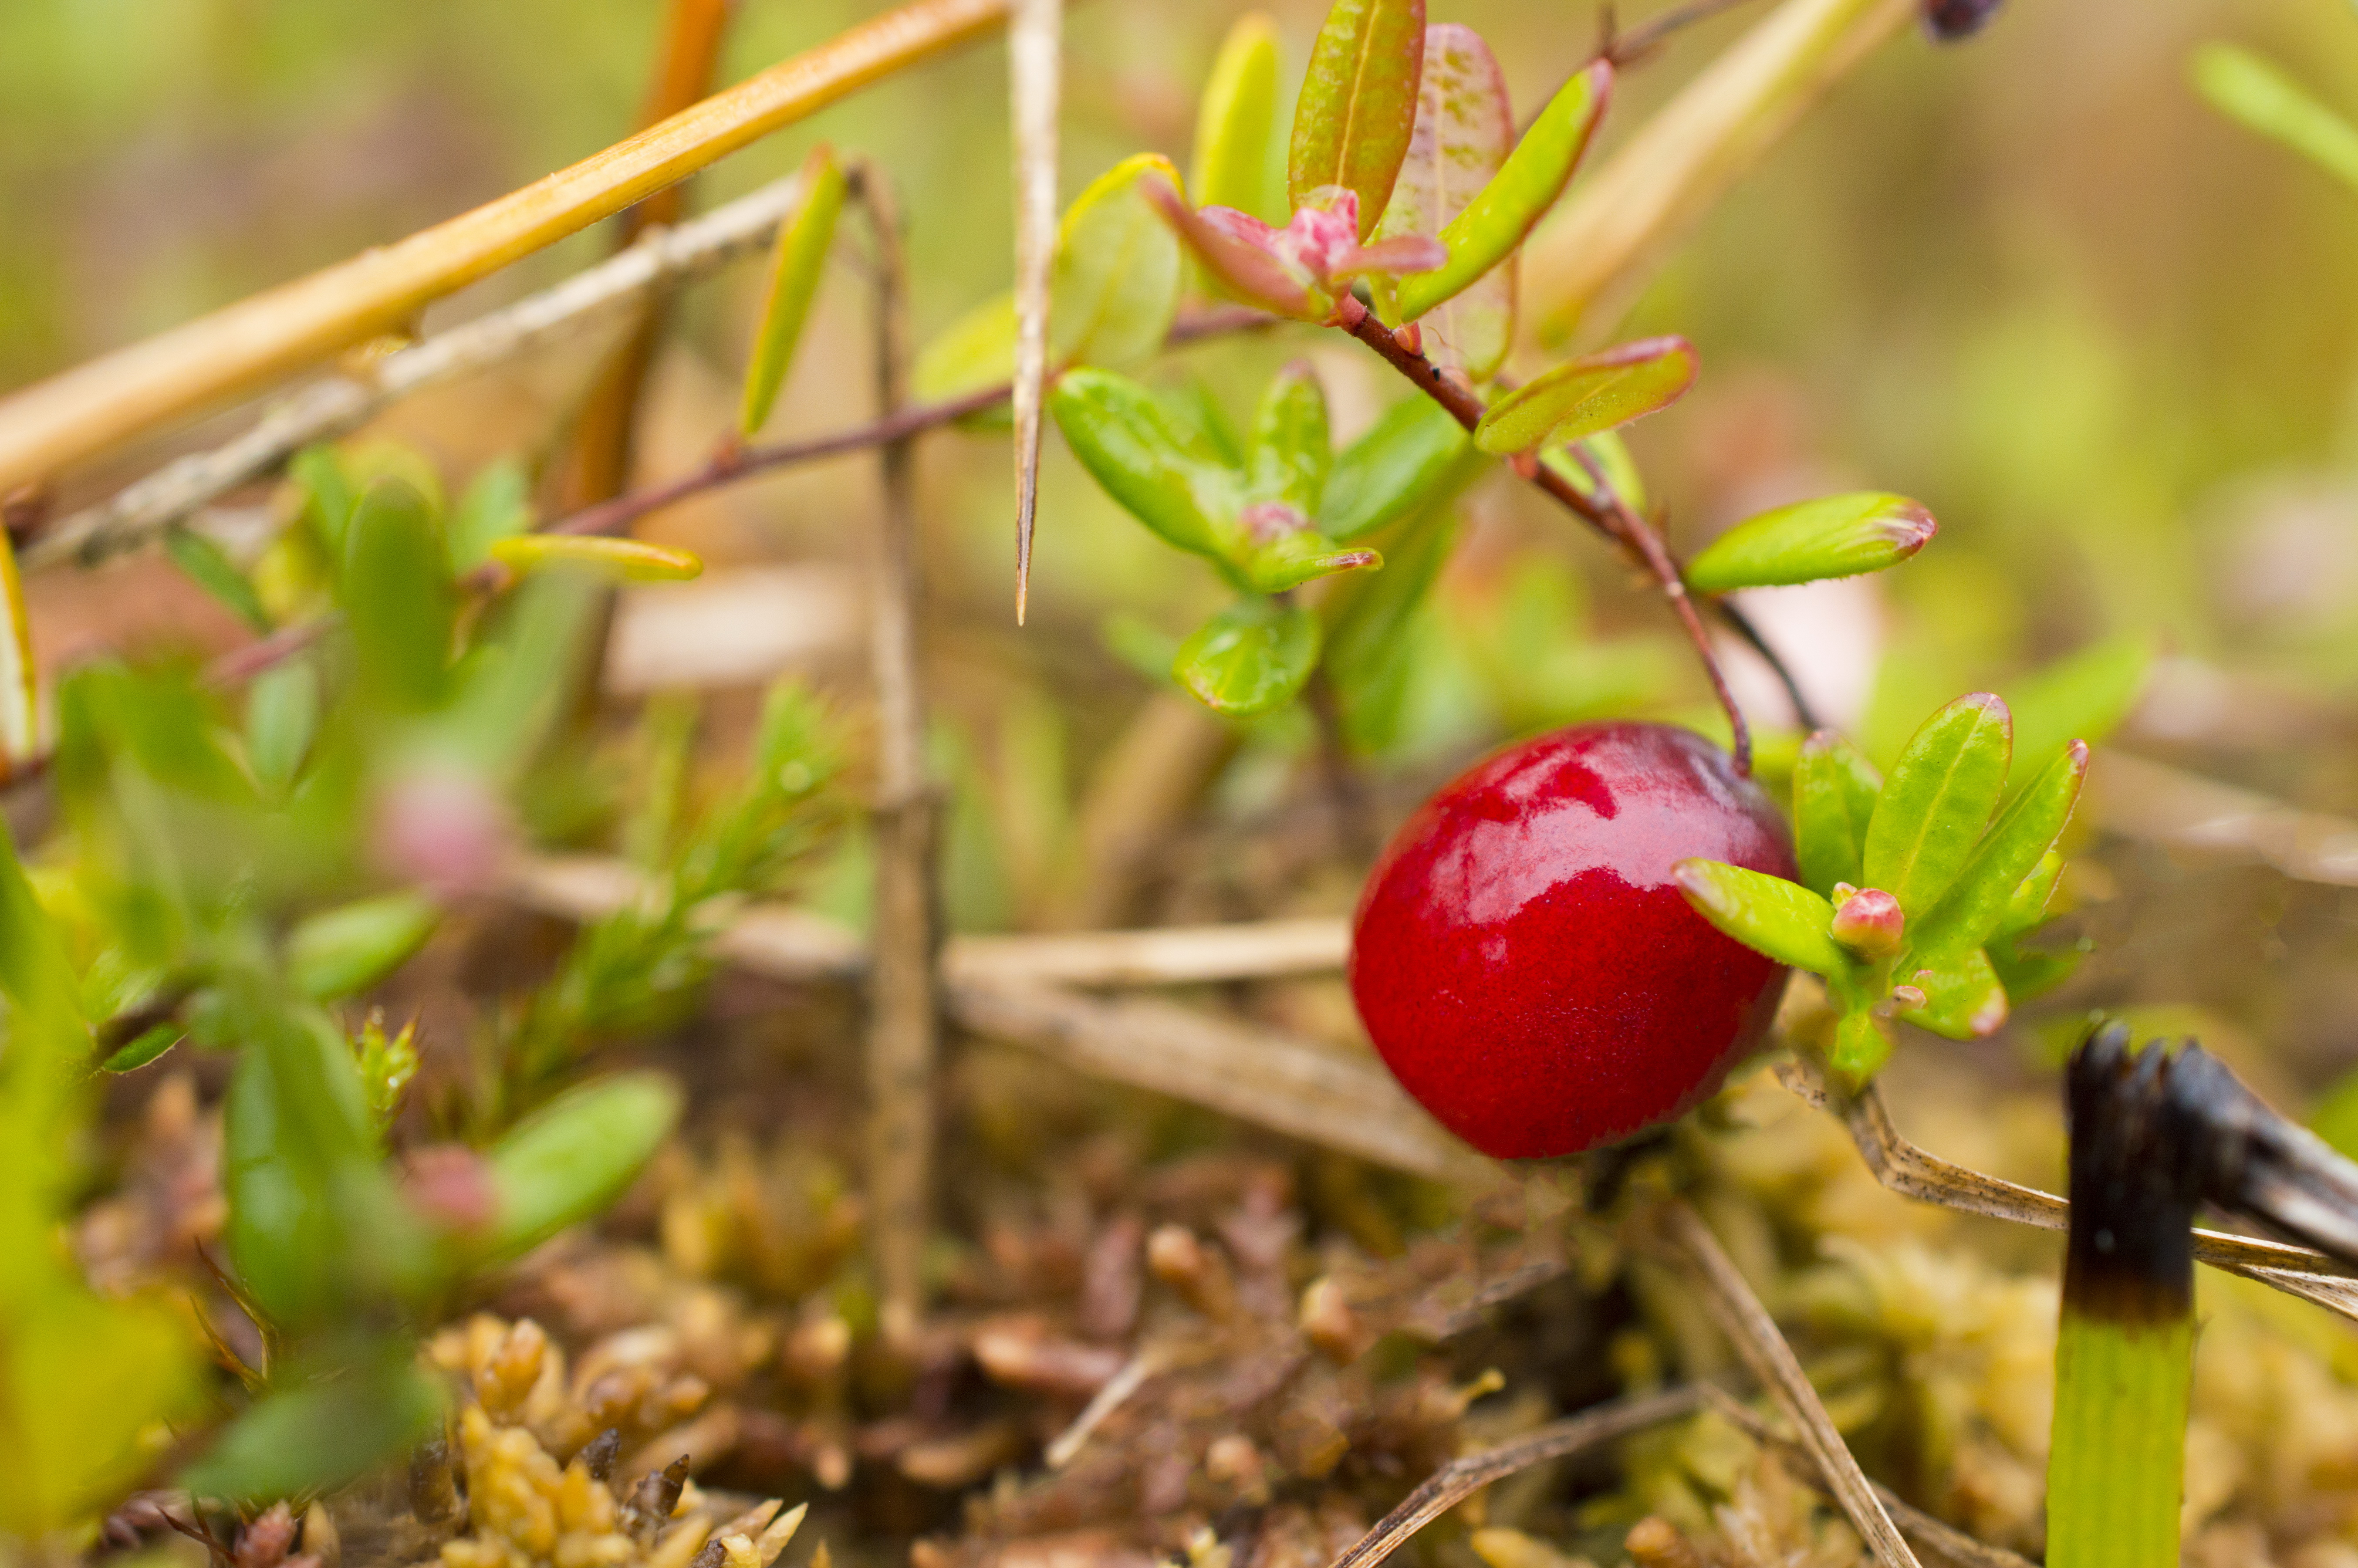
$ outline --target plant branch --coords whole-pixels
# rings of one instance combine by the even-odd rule
[[[1516,464],[1516,472],[1617,543],[1652,576],[1687,633],[1731,727],[1733,753],[1738,773],[1749,773],[1750,737],[1748,725],[1734,698],[1676,562],[1653,529],[1629,509],[1585,454],[1579,454],[1596,493],[1586,496],[1561,473],[1541,463]],[[1432,362],[1421,351],[1405,346],[1357,297],[1346,294],[1337,304],[1335,324],[1368,347],[1472,432],[1483,418],[1485,406],[1472,389]]]
[[[38,481],[134,436],[281,377],[407,321],[429,302],[629,206],[770,133],[803,118],[865,85],[980,35],[1004,18],[1009,0],[912,0],[591,157],[466,214],[93,361],[0,400],[0,494]]]
[[[1856,1463],[1783,1336],[1711,1231],[1683,1200],[1674,1200],[1661,1211],[1662,1238],[1671,1254],[1703,1290],[1706,1308],[1762,1386],[1768,1389],[1793,1424],[1842,1509],[1882,1568],[1920,1568],[1918,1562]]]
[[[1509,1443],[1458,1458],[1437,1471],[1333,1563],[1330,1568],[1376,1568],[1427,1524],[1485,1487],[1539,1465],[1575,1454],[1694,1412],[1704,1403],[1702,1388],[1692,1385],[1656,1394],[1626,1399],[1593,1407],[1567,1419],[1550,1423]]]

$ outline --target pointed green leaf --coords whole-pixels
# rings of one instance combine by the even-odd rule
[[[308,526],[332,560],[342,558],[345,534],[358,497],[335,449],[319,444],[298,451],[287,463],[287,477],[302,494],[301,522]]]
[[[1868,1083],[1887,1062],[1894,1046],[1887,1026],[1864,1004],[1847,1011],[1837,1022],[1833,1046],[1827,1065],[1854,1091]]]
[[[1827,900],[1793,881],[1725,863],[1699,858],[1680,860],[1671,872],[1689,903],[1724,934],[1783,964],[1831,977],[1848,973],[1853,960],[1828,932],[1834,910]]]
[[[485,1261],[515,1257],[570,1225],[598,1214],[621,1196],[676,1122],[682,1104],[678,1090],[665,1077],[643,1072],[612,1077],[571,1088],[515,1126],[486,1153],[498,1206],[481,1256]]]
[[[278,1388],[240,1414],[180,1478],[181,1483],[201,1495],[226,1498],[254,1507],[280,1498],[312,1495],[349,1481],[379,1463],[407,1450],[441,1426],[445,1400],[442,1389],[401,1346],[387,1346],[342,1376]]]
[[[2217,109],[2255,132],[2287,146],[2358,189],[2358,127],[2312,96],[2273,64],[2239,47],[2213,42],[2195,51],[2192,72],[2197,90]]]
[[[363,682],[379,698],[411,708],[428,707],[442,694],[456,605],[435,520],[423,495],[401,481],[382,481],[369,488],[355,509],[347,533],[345,560],[339,591]]]
[[[2043,922],[2064,867],[2064,858],[2060,849],[2050,849],[2013,893],[1996,931],[2000,938],[2025,934]]]
[[[309,658],[297,658],[264,672],[247,688],[245,746],[248,766],[258,784],[272,795],[282,793],[291,785],[308,753],[319,718],[319,677],[316,666]]]
[[[1963,1040],[1985,1037],[2004,1025],[2010,1011],[2007,993],[1986,954],[1978,946],[1919,968],[1909,981],[1926,991],[1926,1006],[1900,1013],[1907,1021],[1948,1038]]]
[[[287,955],[289,979],[297,990],[315,1000],[323,1000],[355,994],[377,983],[412,956],[433,932],[442,913],[433,901],[415,893],[400,892],[362,900],[315,914],[297,924],[288,935]]]
[[[1065,374],[1052,387],[1048,405],[1076,457],[1113,499],[1173,545],[1192,552],[1217,557],[1238,504],[1238,475],[1223,464],[1202,432],[1169,412],[1141,384],[1111,372],[1085,368]]]
[[[831,146],[823,143],[809,154],[801,169],[802,200],[794,213],[781,223],[775,240],[764,302],[743,385],[739,428],[749,438],[765,425],[788,371],[824,271],[847,191],[847,181]]]
[[[1833,730],[1819,730],[1802,744],[1792,780],[1797,860],[1806,884],[1829,897],[1836,883],[1864,884],[1863,845],[1883,782],[1871,764],[1847,740]]]
[[[1912,946],[1931,963],[1968,948],[1980,948],[1997,932],[2024,881],[2034,873],[2066,826],[2085,777],[2088,753],[2084,743],[2074,741],[2019,793],[1982,838],[1947,894],[1919,928]]]
[[[1318,659],[1322,636],[1316,617],[1302,606],[1255,597],[1238,600],[1207,622],[1182,644],[1173,666],[1174,676],[1207,707],[1234,718],[1265,712],[1293,699],[1307,681]]]
[[[157,1060],[186,1036],[186,1029],[176,1022],[168,1021],[151,1026],[108,1055],[101,1065],[104,1072],[119,1075],[135,1071]]]
[[[1994,939],[1985,951],[2011,1004],[2029,1000],[2062,984],[2075,972],[2093,946],[2084,937],[2073,946],[2058,949],[2025,947],[2019,936],[2008,935]]]
[[[1440,269],[1402,279],[1397,303],[1402,319],[1414,319],[1464,290],[1509,260],[1534,225],[1561,194],[1584,154],[1609,101],[1615,73],[1609,61],[1598,59],[1573,77],[1542,111],[1490,180],[1439,231],[1450,258]]]
[[[1333,541],[1311,529],[1303,529],[1252,543],[1238,552],[1229,564],[1246,585],[1258,593],[1276,594],[1321,578],[1346,572],[1382,568],[1380,554],[1363,547],[1346,550],[1336,548]],[[1249,511],[1246,514],[1249,526],[1257,514]]]
[[[1314,514],[1321,532],[1338,541],[1348,541],[1401,518],[1421,505],[1447,482],[1471,448],[1469,435],[1443,406],[1429,398],[1412,394],[1394,404],[1368,432],[1335,458]]]
[[[12,541],[0,530],[0,609],[5,609],[7,625],[0,631],[0,780],[5,779],[39,752],[41,741],[38,715],[38,675],[26,600]]]
[[[1091,183],[1065,211],[1060,230],[1053,277],[1050,335],[1051,364],[1060,366],[1079,363],[1121,366],[1148,358],[1163,346],[1178,308],[1183,282],[1181,241],[1142,189],[1147,181],[1176,190],[1178,172],[1160,155],[1139,154],[1120,163]]]
[[[517,535],[493,543],[490,557],[520,577],[552,568],[572,568],[613,581],[672,581],[691,579],[702,574],[703,562],[690,552],[629,538],[538,533]]]
[[[1977,845],[2002,795],[2011,751],[2011,725],[2006,705],[1993,694],[1977,693],[1956,699],[1929,719],[1908,744],[1883,787],[1863,844],[1863,874],[1866,884],[1892,892],[1911,922],[1921,918],[1944,896]]]
[[[1341,187],[1357,193],[1360,238],[1370,236],[1387,204],[1412,134],[1424,49],[1425,14],[1423,0],[1336,0],[1315,41],[1299,101],[1291,141],[1288,188],[1293,207],[1301,208],[1323,187]]]
[[[1632,341],[1553,367],[1491,406],[1474,434],[1478,448],[1495,455],[1525,452],[1552,440],[1574,442],[1656,412],[1681,398],[1693,383],[1698,364],[1694,350],[1683,338],[1672,336]]]
[[[1200,101],[1187,189],[1199,204],[1226,206],[1269,222],[1283,222],[1272,177],[1277,124],[1280,60],[1276,25],[1267,14],[1254,11],[1239,18],[1231,27],[1219,50]]]
[[[2014,719],[2017,779],[2029,779],[2045,767],[2075,738],[2094,744],[2107,738],[2134,709],[2144,690],[2156,653],[2153,640],[2144,633],[2130,633],[2088,645],[2026,676],[2009,682],[2008,704]]]
[[[1859,492],[1819,499],[1776,509],[1735,524],[1689,562],[1684,576],[1690,589],[1714,594],[1747,588],[1797,584],[1883,570],[1914,556],[1938,533],[1930,511],[1907,497],[1880,492]]]
[[[182,524],[167,528],[164,538],[166,553],[181,572],[257,634],[267,634],[275,626],[252,583],[213,540]]]
[[[1515,138],[1508,90],[1497,59],[1477,32],[1458,23],[1428,26],[1417,114],[1408,154],[1374,238],[1379,242],[1410,236],[1447,238],[1455,222],[1503,166]],[[1500,265],[1512,243],[1490,255],[1451,249],[1443,267],[1403,278],[1394,319],[1424,319],[1422,329],[1427,358],[1481,380],[1494,372],[1506,354],[1512,335],[1515,293],[1513,269]]]
[[[1249,503],[1271,503],[1293,507],[1306,521],[1320,501],[1334,460],[1325,395],[1314,370],[1305,362],[1296,361],[1284,367],[1268,386],[1257,410],[1249,439],[1246,496]]]

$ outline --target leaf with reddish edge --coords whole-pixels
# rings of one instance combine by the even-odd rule
[[[1150,180],[1142,189],[1220,285],[1240,300],[1282,316],[1308,320],[1322,320],[1332,306],[1332,298],[1314,287],[1307,274],[1282,262],[1269,247],[1277,232],[1248,214],[1223,208],[1192,209],[1174,189]]]
[[[1424,0],[1336,0],[1315,42],[1298,103],[1290,150],[1288,190],[1297,210],[1320,187],[1334,185],[1351,189],[1359,197],[1358,237],[1369,237],[1390,198],[1410,143],[1417,111],[1425,41]]]
[[[1511,109],[1506,82],[1495,57],[1478,33],[1460,24],[1434,24],[1426,29],[1424,67],[1410,149],[1375,234],[1377,243],[1412,236],[1436,240],[1504,165],[1514,139]],[[1425,269],[1415,294],[1429,300],[1416,315],[1430,313],[1423,327],[1427,357],[1479,379],[1496,370],[1510,344],[1515,307],[1512,265],[1497,265],[1498,255],[1474,271],[1442,241],[1444,254],[1438,267]],[[1456,280],[1444,293],[1432,280],[1446,274]],[[1409,299],[1411,285],[1401,285],[1401,298]],[[1405,303],[1398,314],[1411,318]]]
[[[1492,406],[1475,431],[1476,445],[1494,456],[1526,452],[1550,440],[1574,441],[1628,423],[1670,406],[1692,387],[1698,368],[1695,349],[1682,337],[1670,336],[1632,341],[1553,367]]]
[[[1758,587],[1790,585],[1880,571],[1912,557],[1939,532],[1934,518],[1919,502],[1895,494],[1871,492],[1835,495],[1779,508],[1739,522],[1689,561],[1684,578],[1692,590],[1714,594]]]
[[[1507,157],[1501,169],[1438,232],[1451,255],[1447,265],[1402,285],[1397,302],[1402,319],[1414,319],[1499,269],[1511,277],[1511,259],[1534,224],[1556,200],[1582,158],[1608,103],[1615,77],[1612,64],[1599,59],[1572,79],[1554,97]]]
[[[1321,644],[1321,629],[1315,615],[1302,606],[1256,597],[1240,600],[1215,615],[1183,643],[1173,665],[1173,676],[1196,697],[1216,711],[1242,718],[1275,708],[1299,693],[1315,666]]]

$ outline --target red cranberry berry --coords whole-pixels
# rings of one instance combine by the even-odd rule
[[[1776,808],[1713,744],[1683,729],[1627,722],[1580,726],[1505,749],[1458,777],[1414,813],[1384,850],[1360,899],[1349,972],[1355,1001],[1375,1045],[1401,1084],[1444,1125],[1484,1152],[1501,1158],[1555,1156],[1590,1149],[1672,1119],[1706,1097],[1766,1031],[1782,990],[1782,968],[1716,931],[1687,904],[1671,873],[1679,860],[1698,855],[1789,878],[1796,875],[1787,831]]]

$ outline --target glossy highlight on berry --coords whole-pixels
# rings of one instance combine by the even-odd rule
[[[1784,987],[1782,968],[1717,932],[1687,904],[1671,873],[1680,860],[1699,855],[1790,879],[1795,872],[1788,829],[1768,799],[1704,738],[1670,726],[1619,722],[1574,727],[1498,752],[1441,790],[1402,826],[1370,874],[1357,916],[1350,974],[1354,1001],[1376,1047],[1402,1086],[1442,1122],[1481,1152],[1502,1159],[1564,1155],[1614,1141],[1671,1119],[1705,1098],[1764,1033]]]

